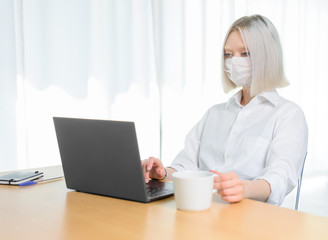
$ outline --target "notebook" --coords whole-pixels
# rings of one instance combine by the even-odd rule
[[[87,193],[96,194],[141,202],[147,202],[172,196],[174,191],[172,182],[164,182],[153,180],[146,184],[143,176],[134,122],[71,118],[53,117],[54,124],[67,188]]]
[[[43,172],[35,171],[31,172],[15,172],[0,176],[0,184],[13,185],[19,185],[28,181],[34,180],[39,178],[43,177]]]

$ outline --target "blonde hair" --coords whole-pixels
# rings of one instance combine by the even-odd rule
[[[284,73],[283,64],[283,58],[282,49],[278,33],[275,27],[270,20],[260,15],[244,16],[237,20],[232,24],[227,33],[224,40],[224,46],[230,33],[234,31],[239,31],[244,42],[246,50],[250,52],[250,56],[252,64],[252,77],[250,87],[250,95],[254,96],[264,91],[274,90],[275,88],[284,87],[289,84]],[[224,70],[224,51],[222,55],[223,88],[226,93],[237,87],[228,77]]]

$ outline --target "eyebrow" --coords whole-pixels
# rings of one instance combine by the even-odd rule
[[[236,49],[239,51],[246,51],[246,50],[245,46],[240,46]],[[228,45],[227,47],[224,47],[224,51],[231,51],[231,49]]]

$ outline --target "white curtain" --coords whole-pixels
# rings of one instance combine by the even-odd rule
[[[52,121],[52,116],[61,116],[126,120],[136,122],[141,157],[160,156],[167,166],[183,146],[185,135],[211,105],[225,101],[233,94],[223,94],[220,83],[220,57],[223,38],[230,24],[239,17],[256,13],[264,15],[274,23],[280,35],[284,50],[286,74],[291,84],[286,88],[278,91],[285,97],[299,104],[305,112],[309,128],[309,145],[306,172],[311,173],[322,171],[328,172],[327,125],[328,110],[325,105],[325,92],[328,83],[325,71],[328,65],[326,44],[328,40],[328,2],[324,0],[234,0],[95,0],[14,0],[2,0],[0,4],[0,149],[0,170],[34,167],[61,164]]]
[[[16,64],[14,20],[14,8],[11,0],[0,2],[0,170],[17,167],[17,140],[16,136],[17,132],[15,121],[16,117],[16,110],[17,88],[16,74],[17,70]]]
[[[45,0],[13,1],[0,1],[1,21],[0,36],[1,88],[0,151],[0,170],[34,167],[61,164],[52,120],[52,116],[60,116],[124,120],[136,122],[142,156],[159,155],[159,103],[158,90],[155,72],[152,42],[153,38],[152,30],[150,1],[114,0],[110,1],[70,0]]]

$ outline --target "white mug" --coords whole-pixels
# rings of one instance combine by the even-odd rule
[[[190,170],[186,171],[179,171],[172,174],[174,186],[174,195],[176,203],[177,208],[181,210],[192,211],[201,211],[210,208],[212,202],[212,198],[214,181],[214,174],[208,171],[199,170],[199,171]]]

